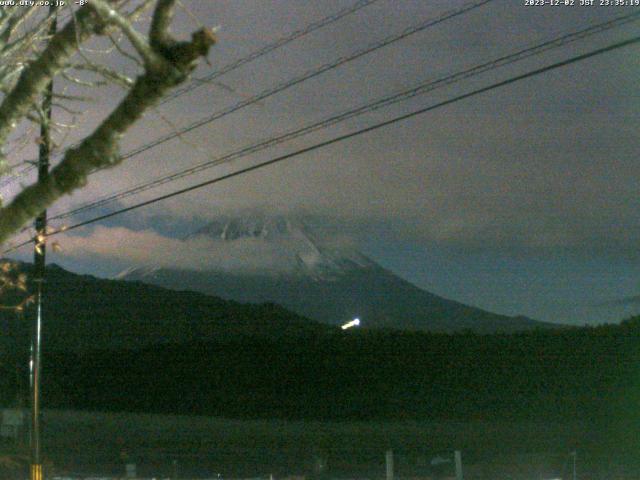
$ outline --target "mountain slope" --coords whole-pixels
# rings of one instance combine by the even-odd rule
[[[128,280],[136,280],[176,290],[192,290],[242,302],[273,302],[309,318],[333,325],[339,325],[359,316],[366,327],[445,332],[452,332],[470,329],[479,333],[511,332],[556,326],[522,317],[511,317],[495,314],[443,298],[423,290],[393,274],[359,252],[346,242],[323,238],[305,220],[255,215],[240,217],[222,217],[195,233],[191,238],[204,236],[211,240],[211,248],[224,249],[237,258],[233,268],[201,271],[150,267],[128,270],[119,277]],[[252,263],[252,259],[264,257],[269,261]]]
[[[325,281],[293,276],[243,275],[211,271],[203,272],[169,269],[157,269],[152,272],[130,271],[125,278],[129,280],[137,280],[173,289],[192,290],[242,302],[273,302],[312,319],[334,325],[339,325],[355,317],[360,317],[366,327],[443,332],[454,332],[468,329],[481,333],[510,332],[549,327],[553,325],[521,317],[510,317],[496,314],[440,297],[420,289],[379,266],[372,266],[346,272],[330,281]]]

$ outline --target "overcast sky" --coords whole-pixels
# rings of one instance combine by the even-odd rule
[[[615,321],[640,310],[640,210],[638,188],[640,47],[631,46],[498,89],[240,177],[156,204],[68,234],[59,240],[64,250],[48,259],[79,271],[108,276],[134,262],[152,261],[166,249],[165,258],[179,265],[205,264],[206,249],[179,252],[175,242],[219,214],[249,207],[287,213],[305,211],[322,217],[379,263],[431,292],[500,313],[528,315],[537,319],[576,324]],[[496,0],[362,57],[130,159],[117,168],[95,174],[86,189],[60,202],[50,213],[62,212],[95,198],[194,165],[426,81],[445,76],[602,21],[640,10],[640,7],[524,6],[524,0]],[[379,1],[238,69],[150,112],[123,141],[125,152],[326,63],[464,4],[460,1]],[[304,1],[182,0],[189,12],[180,11],[173,30],[182,35],[203,25],[219,26],[219,42],[195,75],[201,77],[316,20],[352,5],[354,1]],[[481,75],[297,139],[229,164],[208,170],[64,221],[70,223],[147,199],[435,103],[512,76],[635,36],[640,22],[633,22],[529,59]],[[80,126],[67,141],[90,129],[117,102],[118,90],[108,88],[89,106]],[[129,70],[120,60],[109,60]]]

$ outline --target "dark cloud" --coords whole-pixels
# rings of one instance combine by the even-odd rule
[[[637,47],[630,47],[487,93],[413,119],[241,177],[114,218],[104,228],[124,228],[128,234],[159,235],[158,247],[221,213],[256,207],[278,212],[307,212],[333,218],[338,225],[350,224],[394,231],[394,237],[456,249],[491,249],[496,252],[585,250],[599,256],[634,250],[640,241],[640,197],[638,191],[640,137],[636,134],[640,109],[637,91],[640,62]],[[103,195],[200,163],[428,79],[434,79],[629,11],[621,9],[594,7],[526,8],[521,2],[497,1],[318,77],[126,161],[120,168],[95,174],[87,188],[60,202],[54,213]],[[124,152],[232,104],[415,23],[461,5],[464,1],[382,1],[221,78],[225,86],[207,85],[161,107],[142,121],[125,140]],[[183,1],[192,14],[179,13],[175,30],[180,35],[194,29],[194,19],[208,25],[220,25],[219,40],[210,57],[213,67],[202,65],[197,76],[226,64],[351,2],[262,2],[231,0],[211,2]],[[630,24],[526,61],[347,122],[227,165],[214,168],[121,202],[128,205],[232,171],[241,166],[276,156],[571,56],[632,36],[638,25]],[[94,123],[113,101],[106,95],[90,118]],[[107,231],[97,229],[88,234],[101,244]]]
[[[555,224],[575,223],[600,231],[614,221],[631,224],[638,205],[633,194],[640,169],[634,157],[640,146],[635,130],[638,104],[632,93],[639,66],[637,57],[621,51],[478,97],[401,124],[158,206],[156,211],[182,217],[210,217],[218,211],[267,204],[278,210],[310,209],[347,218],[392,218],[417,224],[424,233],[439,231],[443,240],[456,240],[456,235],[478,235],[482,242],[488,229],[501,238],[512,237],[514,243],[537,234],[553,242],[570,237],[581,243],[588,236],[568,234],[561,228],[553,234]],[[435,78],[619,13],[597,8],[529,9],[511,2],[498,1],[361,59],[131,159],[114,171],[97,174],[89,188],[60,203],[61,208],[210,159],[265,137],[285,131],[428,78]],[[209,85],[166,105],[141,123],[126,140],[129,148],[141,144],[257,92],[423,19],[437,15],[464,2],[403,2],[401,9],[394,3],[383,1],[222,78],[229,89]],[[274,5],[235,2],[184,2],[201,23],[220,25],[220,43],[210,55],[214,69],[312,20],[344,6],[345,2],[329,2],[317,5],[286,2]],[[624,29],[593,37],[555,52],[409,102],[252,157],[251,161],[267,158],[467,90],[533,67],[605,44],[623,36]],[[159,194],[230,170],[223,166],[155,191]],[[184,33],[194,27],[191,15],[179,15],[175,31]]]
[[[634,295],[636,296],[625,297],[596,304],[595,306],[600,307],[621,307],[621,306],[625,307],[627,306],[640,307],[640,295]]]

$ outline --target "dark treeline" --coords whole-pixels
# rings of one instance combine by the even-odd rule
[[[640,317],[616,325],[501,335],[399,333],[388,331],[346,331],[279,339],[251,336],[230,338],[225,341],[158,346],[135,350],[102,350],[79,353],[45,351],[44,397],[49,407],[104,410],[199,414],[248,418],[365,419],[415,419],[571,421],[608,422],[613,419],[637,422],[640,402]],[[15,391],[11,368],[13,362],[6,358],[1,367],[4,371],[3,400],[8,403]]]

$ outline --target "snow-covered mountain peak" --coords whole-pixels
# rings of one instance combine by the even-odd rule
[[[135,274],[143,276],[147,276],[151,275],[162,268],[159,266],[153,266],[152,265],[139,267],[140,266],[134,266],[127,268],[114,276],[113,279],[119,280],[123,279],[127,279],[130,275]]]
[[[268,216],[255,213],[239,216],[221,216],[195,232],[191,237],[202,235],[227,241],[231,241],[246,238],[257,238],[274,240],[292,235],[304,230],[304,227],[298,222],[283,216]]]
[[[238,257],[236,264],[240,270],[250,269],[258,256],[266,257],[275,272],[301,274],[326,279],[351,269],[371,266],[375,263],[358,252],[353,243],[347,236],[338,233],[328,234],[315,225],[313,219],[302,217],[288,217],[281,215],[271,215],[252,212],[235,216],[221,216],[190,235],[188,239],[206,238],[218,244],[232,255],[235,249]],[[244,257],[246,265],[241,264]]]
[[[470,329],[484,333],[522,331],[547,325],[525,318],[513,318],[495,314],[447,299],[421,289],[380,266],[359,252],[352,238],[334,223],[319,218],[273,216],[252,213],[235,216],[219,217],[183,240],[179,245],[172,243],[175,250],[186,255],[154,259],[166,264],[161,268],[130,269],[121,276],[126,280],[140,281],[178,290],[192,290],[244,303],[273,302],[309,318],[335,325],[341,325],[355,317],[362,318],[367,329],[377,327],[448,332]],[[197,265],[181,263],[188,254],[197,259]]]

